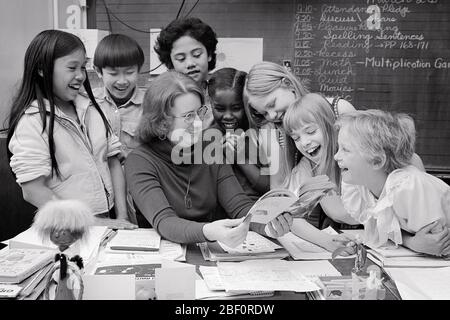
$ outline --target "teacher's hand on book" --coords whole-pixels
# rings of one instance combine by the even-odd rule
[[[264,231],[266,235],[272,238],[276,238],[280,237],[289,232],[293,221],[292,213],[286,212],[281,214],[265,225]]]
[[[228,246],[233,248],[244,242],[246,238],[250,225],[251,215],[246,215],[248,216],[238,219],[224,219],[215,221],[204,225],[203,228],[203,232],[205,236],[208,241],[219,241],[223,243]]]

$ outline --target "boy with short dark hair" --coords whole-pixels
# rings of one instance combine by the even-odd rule
[[[125,35],[119,34],[111,34],[101,40],[96,49],[94,56],[94,68],[97,74],[103,83],[103,87],[94,89],[94,95],[96,99],[109,121],[113,131],[119,138],[122,145],[122,153],[125,158],[133,149],[139,145],[137,139],[135,139],[136,129],[142,114],[142,110],[141,106],[145,92],[145,89],[137,87],[139,72],[144,62],[144,54],[142,49],[138,43],[133,39]]]

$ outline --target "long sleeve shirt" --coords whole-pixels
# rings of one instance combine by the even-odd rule
[[[152,139],[151,144],[143,144],[130,153],[125,164],[125,169],[127,184],[134,200],[139,210],[157,231],[166,239],[180,243],[193,243],[206,241],[203,231],[204,224],[212,221],[216,211],[220,205],[230,218],[238,218],[246,215],[253,204],[252,200],[246,196],[229,165],[217,164],[174,164],[171,159],[172,144],[167,140]]]
[[[51,160],[48,139],[48,127],[42,132],[43,125],[36,100],[32,103],[20,120],[9,143],[9,149],[12,154],[10,165],[16,176],[19,185],[36,179],[40,177],[46,177],[46,186],[62,199],[78,199],[86,203],[94,214],[106,213],[114,206],[114,192],[107,159],[120,154],[121,145],[118,138],[113,134],[106,137],[106,129],[100,115],[85,97],[78,95],[75,101],[76,111],[80,120],[80,124],[65,115],[59,108],[55,108],[55,118],[53,135],[55,146],[55,156],[61,176],[51,175]],[[50,106],[46,99],[45,106],[48,113]],[[46,121],[49,123],[49,114]]]

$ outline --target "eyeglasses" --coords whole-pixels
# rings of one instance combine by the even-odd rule
[[[194,122],[196,115],[197,114],[201,121],[202,120],[203,121],[208,110],[207,106],[204,105],[195,111],[190,112],[186,114],[183,116],[172,116],[175,118],[184,118],[185,123],[190,124]]]

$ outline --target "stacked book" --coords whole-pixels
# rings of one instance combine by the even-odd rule
[[[389,267],[443,267],[450,266],[450,260],[445,259],[424,254],[415,252],[405,247],[401,246],[394,247],[372,248],[367,251],[369,259],[379,266],[384,268]]]
[[[90,226],[86,238],[71,245],[69,249],[67,249],[66,254],[70,256],[79,255],[82,257],[85,269],[89,269],[93,265],[94,265],[97,259],[99,250],[102,245],[110,236],[114,231],[104,226]],[[57,246],[48,239],[42,239],[35,228],[32,227],[19,234],[13,238],[8,240],[8,245],[10,249],[41,249],[57,251]]]
[[[203,256],[206,261],[242,261],[256,259],[281,259],[289,256],[289,252],[281,246],[253,231],[249,231],[245,241],[240,245],[235,248],[232,248],[220,242],[210,242],[200,243],[199,246]]]
[[[160,248],[161,238],[159,234],[153,229],[143,229],[127,230],[118,230],[116,235],[109,241],[106,247],[108,252],[125,252],[133,252],[137,251],[142,252],[158,252]]]
[[[226,291],[223,283],[219,273],[218,267],[199,266],[199,270],[203,279],[196,280],[196,299],[208,300],[211,299],[256,299],[262,297],[273,296],[275,291],[251,291],[247,290],[231,291]]]
[[[51,250],[39,249],[5,249],[0,252],[0,298],[6,298],[27,299],[34,300],[38,298],[44,290],[46,285],[45,281],[46,277],[53,265],[52,263],[55,252]]]

